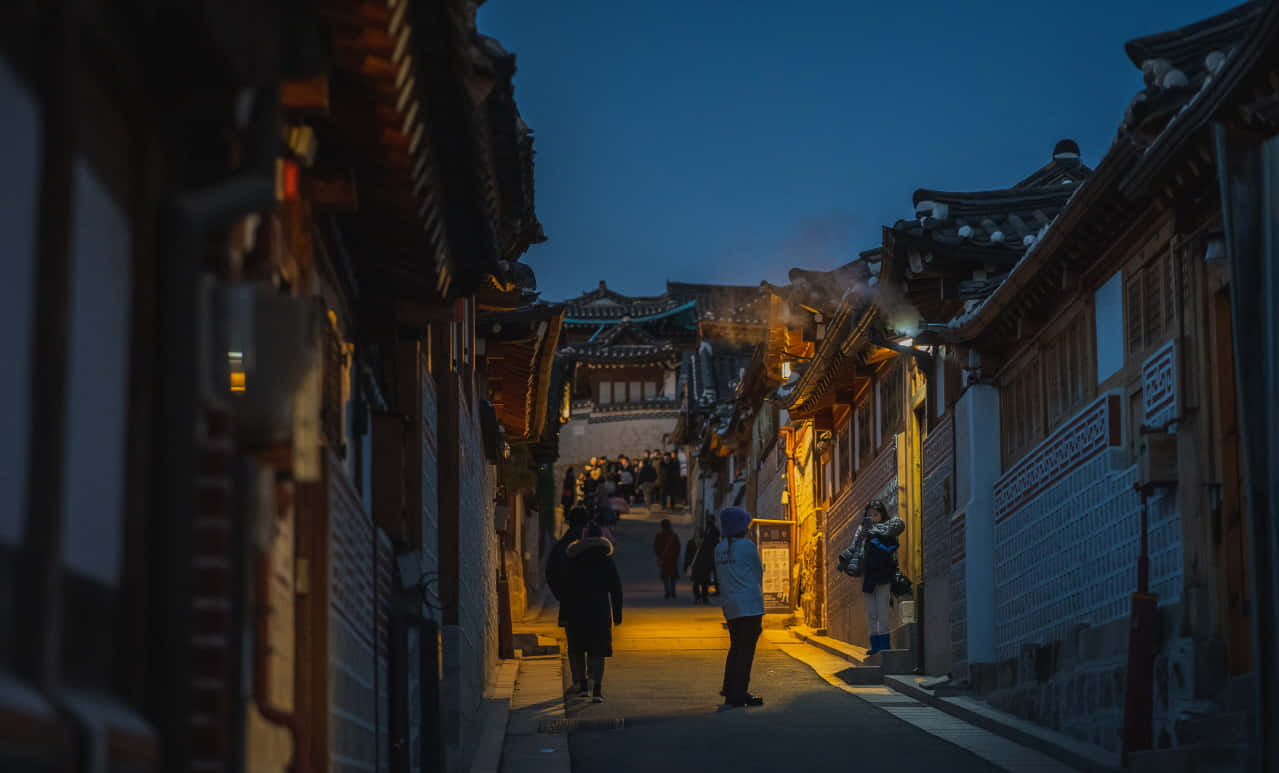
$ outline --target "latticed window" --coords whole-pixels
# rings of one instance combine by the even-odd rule
[[[1081,314],[1068,324],[1044,350],[1043,363],[1043,374],[1047,415],[1047,428],[1052,428],[1079,408],[1089,395],[1091,351],[1090,346],[1091,337],[1088,324],[1089,316]]]
[[[856,409],[857,455],[857,467],[865,466],[873,456],[874,448],[872,432],[873,401],[871,397],[873,390],[868,390],[866,400]]]
[[[887,443],[901,428],[903,420],[902,411],[903,405],[904,373],[902,363],[898,360],[889,369],[879,387],[881,403],[880,422],[880,444]]]
[[[1001,411],[1000,426],[1003,461],[1005,469],[1013,464],[1039,441],[1043,434],[1040,364],[1039,359],[1033,359],[1014,374],[1003,388],[1000,397]]]
[[[853,421],[849,420],[839,431],[836,436],[835,455],[837,462],[837,477],[836,491],[840,491],[850,479],[852,470],[852,437]]]
[[[1138,270],[1127,273],[1124,307],[1127,359],[1132,360],[1142,357],[1152,349],[1163,343],[1175,328],[1175,277],[1176,265],[1166,249]]]

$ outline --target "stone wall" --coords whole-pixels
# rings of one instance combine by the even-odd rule
[[[494,526],[493,504],[497,470],[485,457],[476,406],[464,404],[459,417],[459,481],[460,503],[459,532],[459,625],[445,627],[445,671],[446,733],[453,747],[450,757],[456,765],[468,765],[478,737],[484,688],[493,675],[497,660],[497,630],[496,575],[500,549]]]
[[[559,464],[573,466],[576,470],[593,456],[607,456],[612,460],[623,454],[633,458],[641,455],[645,449],[665,449],[665,439],[674,429],[679,412],[668,411],[625,415],[577,413],[561,429],[559,437]]]
[[[330,549],[329,681],[332,698],[330,709],[332,771],[380,771],[378,748],[385,748],[389,704],[386,639],[393,562],[391,546],[385,534],[374,526],[339,463],[330,457],[329,487]]]
[[[994,707],[1115,753],[1121,749],[1127,667],[1128,619],[1120,619],[1101,626],[1078,625],[1061,639],[1042,646],[1026,645],[1015,658],[1006,659],[992,667],[974,667],[973,686],[979,694]],[[1179,635],[1181,611],[1178,604],[1161,609],[1162,644],[1155,660],[1153,731],[1157,749],[1178,745],[1177,718],[1188,709],[1200,708],[1217,693],[1224,679],[1220,647],[1217,643],[1200,644]]]

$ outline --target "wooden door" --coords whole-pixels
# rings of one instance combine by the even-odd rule
[[[1218,466],[1221,495],[1212,515],[1217,552],[1218,580],[1218,602],[1227,649],[1228,669],[1233,676],[1251,671],[1251,639],[1248,553],[1244,520],[1244,489],[1231,319],[1228,292],[1223,290],[1214,296],[1212,306],[1214,359],[1217,364],[1215,376]]]

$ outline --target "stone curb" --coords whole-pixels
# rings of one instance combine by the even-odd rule
[[[790,626],[786,629],[801,641],[816,647],[831,654],[842,658],[856,666],[867,666],[866,659],[866,649],[836,640],[830,637],[818,634],[812,629],[806,626]]]
[[[484,696],[484,720],[475,755],[470,768],[471,773],[499,773],[504,743],[511,710],[511,704],[520,666],[520,660],[505,660],[500,662],[493,684]]]
[[[571,760],[566,729],[546,733],[542,727],[549,722],[567,728],[564,698],[563,674],[561,670],[562,656],[557,653],[538,656],[524,656],[521,661],[521,681],[514,685],[515,699],[512,703],[511,718],[506,726],[502,746],[500,768],[494,773],[571,773]]]
[[[979,709],[964,704],[976,699],[961,697],[944,697],[919,686],[913,678],[899,676],[885,676],[883,685],[962,720],[1088,773],[1124,773],[1124,769],[1117,764],[1106,760],[1107,753],[1076,741],[1056,732],[1035,726],[1027,721],[984,706]]]

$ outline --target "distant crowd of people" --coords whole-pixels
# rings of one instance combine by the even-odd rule
[[[571,467],[566,470],[562,485],[561,502],[566,513],[575,505],[582,504],[591,512],[602,500],[620,499],[624,505],[643,505],[652,509],[672,510],[687,503],[687,482],[679,458],[672,451],[648,450],[634,460],[622,454],[615,461],[605,457],[592,457],[579,474]]]

